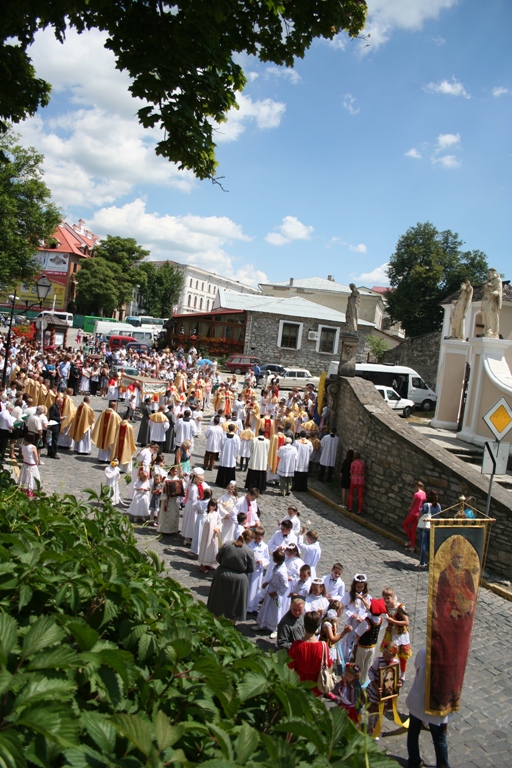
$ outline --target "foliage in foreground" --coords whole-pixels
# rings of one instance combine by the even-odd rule
[[[32,501],[11,485],[5,472],[0,478],[0,764],[4,768],[71,766],[75,768],[188,766],[297,768],[309,766],[390,766],[394,764],[337,709],[327,711],[287,667],[285,652],[266,655],[224,621],[218,621],[182,587],[162,574],[162,564],[153,552],[139,552],[129,524],[103,496],[94,510],[72,497],[45,497]]]

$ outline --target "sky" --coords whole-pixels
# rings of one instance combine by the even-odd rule
[[[332,275],[337,282],[387,286],[386,266],[400,236],[419,222],[429,221],[440,230],[457,231],[467,250],[482,249],[490,264],[509,279],[512,241],[512,45],[512,2],[506,0],[370,0],[365,39],[353,40],[341,34],[333,41],[316,41],[294,69],[278,68],[246,56],[240,58],[249,82],[225,124],[217,128],[219,170],[224,190],[177,168],[153,153],[158,133],[141,128],[135,114],[141,103],[130,97],[128,75],[115,69],[114,56],[103,47],[104,36],[96,31],[79,35],[70,30],[63,45],[48,31],[38,33],[30,54],[38,75],[53,84],[51,104],[17,127],[24,144],[33,146],[44,155],[45,180],[68,222],[84,219],[88,228],[102,236],[109,234],[135,238],[157,260],[168,259],[192,264],[251,285],[307,277]]]

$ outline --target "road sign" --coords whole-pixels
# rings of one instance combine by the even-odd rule
[[[43,318],[37,318],[35,322],[36,328],[39,330],[44,331],[47,329],[48,325],[48,321],[46,318],[42,317]]]
[[[495,442],[486,442],[482,465],[482,474],[492,475],[490,474],[503,475],[507,474],[507,467],[509,455],[509,444],[497,441]],[[493,462],[491,456],[491,452],[496,465],[494,469]]]
[[[483,419],[496,438],[496,440],[501,440],[509,431],[512,427],[512,409],[503,396],[483,417]]]

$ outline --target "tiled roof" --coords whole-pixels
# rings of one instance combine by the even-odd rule
[[[248,311],[274,314],[289,317],[299,317],[345,324],[345,314],[297,296],[286,298],[248,294],[241,294],[218,288],[218,304],[225,309],[243,309]],[[373,323],[367,321],[359,320],[361,326],[374,327]]]

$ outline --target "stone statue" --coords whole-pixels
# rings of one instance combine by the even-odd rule
[[[461,293],[457,300],[452,302],[452,309],[450,321],[451,323],[450,338],[461,339],[465,339],[465,318],[472,300],[473,292],[473,288],[470,282],[463,282],[461,286]]]
[[[484,286],[481,304],[481,311],[484,330],[484,336],[488,338],[499,338],[499,312],[502,306],[502,284],[500,276],[495,269],[491,268],[488,272],[488,278]]]
[[[347,302],[346,317],[346,324],[347,330],[356,332],[358,329],[358,312],[360,304],[360,294],[355,284],[351,283],[350,285],[351,293]]]

